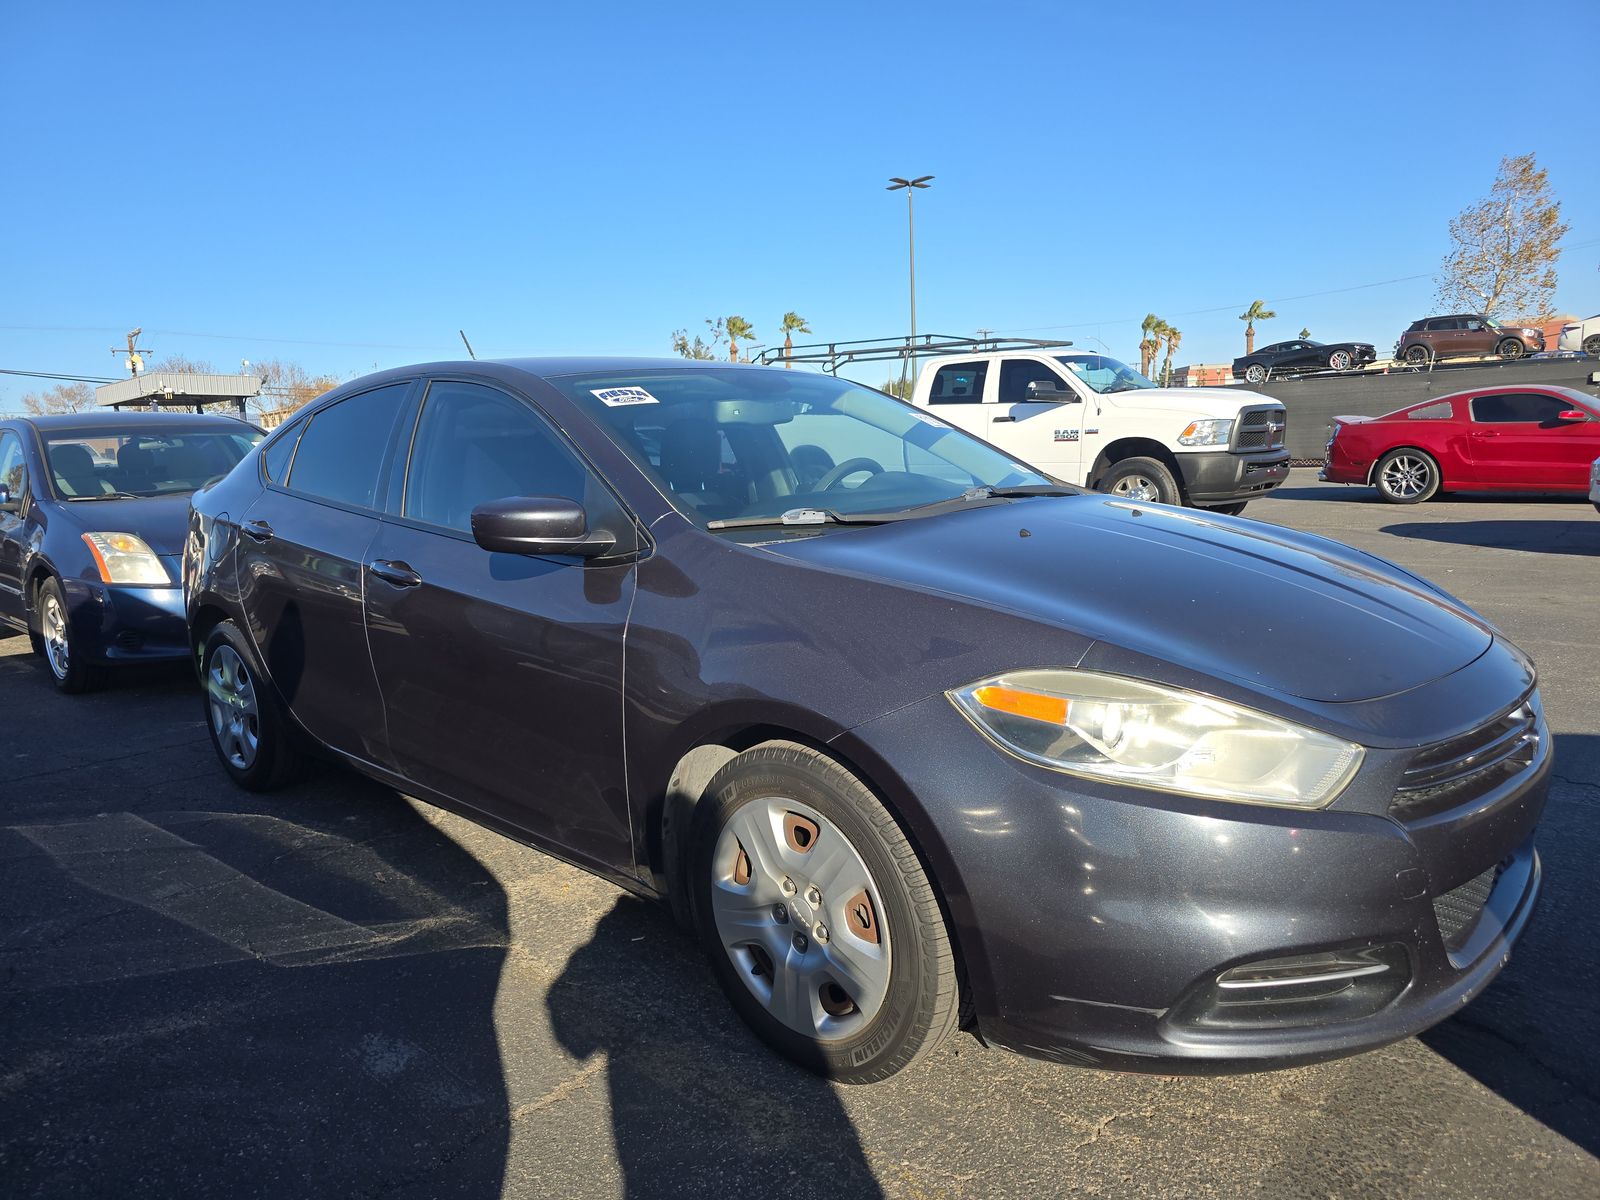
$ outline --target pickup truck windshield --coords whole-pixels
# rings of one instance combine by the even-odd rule
[[[227,474],[264,434],[242,422],[237,430],[94,430],[46,437],[45,452],[56,493],[64,500],[140,498],[193,492],[212,480]]]
[[[1068,354],[1056,356],[1080,381],[1100,395],[1142,389],[1155,388],[1155,384],[1120,361],[1099,354]]]
[[[799,508],[824,509],[841,515],[902,512],[954,499],[977,487],[1011,488],[1052,484],[1047,477],[922,410],[848,380],[790,370],[710,366],[699,368],[642,370],[555,378],[548,381],[588,413],[676,507],[697,524],[771,517]]]

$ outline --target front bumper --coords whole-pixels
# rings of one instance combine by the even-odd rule
[[[1285,481],[1288,477],[1290,456],[1286,448],[1255,454],[1244,454],[1226,451],[1202,451],[1176,454],[1186,495],[1192,505],[1211,505],[1250,500],[1262,496]]]
[[[99,666],[186,660],[190,654],[182,589],[178,586],[154,587],[111,585],[76,578],[62,581],[75,640],[75,650]]]
[[[1533,911],[1541,882],[1533,831],[1542,812],[1551,768],[1547,736],[1539,758],[1512,790],[1409,826],[1387,814],[1395,779],[1414,749],[1370,750],[1363,773],[1333,808],[1312,812],[1205,801],[1102,785],[1026,764],[991,748],[942,695],[852,730],[864,760],[888,762],[929,822],[918,833],[951,912],[953,932],[972,990],[979,1031],[986,1041],[1033,1057],[1110,1069],[1173,1074],[1221,1074],[1291,1067],[1356,1053],[1414,1035],[1452,1014],[1492,981]],[[1255,1021],[1220,1020],[1210,1001],[1224,972],[1269,960],[1319,954],[1359,955],[1387,953],[1395,964],[1389,993],[1312,1010],[1303,1020],[1277,1013]],[[1448,943],[1435,900],[1498,871],[1468,938]],[[1489,669],[1460,673],[1456,688],[1471,691]]]

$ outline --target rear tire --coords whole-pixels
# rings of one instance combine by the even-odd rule
[[[694,815],[689,882],[695,925],[719,982],[739,1016],[774,1050],[814,1072],[849,1084],[881,1081],[930,1054],[955,1028],[960,1010],[955,959],[937,898],[914,850],[895,820],[866,786],[840,764],[809,747],[775,741],[740,754],[717,771]]]
[[[83,649],[73,629],[63,590],[58,580],[50,576],[40,584],[36,599],[36,608],[39,616],[40,632],[31,636],[33,647],[40,654],[53,682],[60,691],[67,694],[80,694],[99,689],[105,682],[105,669],[85,661]]]
[[[1526,353],[1526,348],[1520,340],[1515,338],[1506,338],[1497,346],[1497,351],[1500,357],[1510,360],[1521,359]]]
[[[1582,343],[1582,348],[1585,353],[1595,356],[1600,356],[1600,333],[1586,337]]]
[[[1122,460],[1112,465],[1096,487],[1101,491],[1130,501],[1179,505],[1183,503],[1182,492],[1171,471],[1156,458],[1136,457]]]
[[[285,784],[302,775],[309,762],[298,734],[279,705],[271,685],[257,663],[245,636],[232,620],[220,622],[208,636],[201,653],[202,708],[207,729],[222,766],[234,783],[247,791],[267,791]]]
[[[1424,344],[1413,344],[1404,349],[1403,356],[1405,363],[1415,366],[1420,366],[1430,361],[1432,357],[1431,349]]]
[[[1374,471],[1373,479],[1381,497],[1388,502],[1398,504],[1417,504],[1432,498],[1439,490],[1441,479],[1437,462],[1430,456],[1420,451],[1407,448],[1388,452],[1380,458]]]

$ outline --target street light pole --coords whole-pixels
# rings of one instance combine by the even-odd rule
[[[909,349],[911,383],[914,387],[916,376],[916,319],[915,286],[914,221],[913,193],[916,189],[926,188],[934,176],[927,175],[913,179],[891,177],[891,183],[885,190],[906,190],[908,203],[908,235],[910,302],[910,332]]]

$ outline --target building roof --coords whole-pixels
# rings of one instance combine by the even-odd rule
[[[107,434],[133,429],[153,431],[174,431],[221,427],[237,429],[240,424],[250,425],[234,415],[159,412],[145,413],[88,410],[77,412],[7,418],[31,425],[42,433],[80,432],[87,434]]]
[[[192,406],[224,403],[242,408],[243,402],[260,394],[261,380],[256,375],[159,371],[138,375],[126,380],[99,386],[95,390],[97,404],[104,407],[117,407],[125,405]]]

